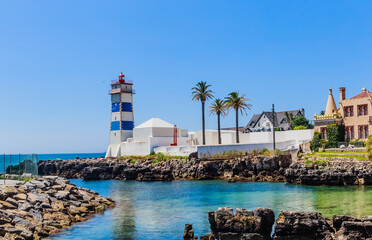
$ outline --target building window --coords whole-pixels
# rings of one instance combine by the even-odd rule
[[[354,116],[353,106],[346,106],[348,107],[344,107],[344,116],[346,117],[350,117]]]
[[[367,139],[369,135],[369,129],[368,125],[364,125],[366,126],[359,126],[359,139]]]
[[[358,105],[358,116],[364,116],[368,115],[368,105]]]
[[[345,127],[345,131],[346,141],[349,141],[355,138],[354,129],[354,127],[352,126],[347,126],[349,127]]]

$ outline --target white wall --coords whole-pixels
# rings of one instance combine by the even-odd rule
[[[123,142],[125,143],[121,143],[121,156],[128,155],[147,155],[150,153],[149,150],[149,146],[148,142]]]
[[[314,129],[307,129],[305,130],[278,131],[275,132],[276,142],[290,141],[294,140],[297,143],[301,143],[304,141],[311,141],[314,133]],[[273,140],[273,136],[272,132],[253,132],[249,133],[239,133],[239,139],[241,144],[271,143]],[[235,131],[229,131],[223,130],[225,131],[221,131],[222,144],[232,144],[236,143],[236,135]],[[206,145],[218,145],[218,132],[215,130],[206,130]],[[202,145],[202,131],[198,131],[195,135],[197,145]]]
[[[272,150],[273,148],[273,144],[271,143],[259,143],[257,144],[241,144],[219,145],[215,145],[197,146],[197,150],[199,158],[200,157],[209,156],[213,156],[217,154],[218,153],[222,153],[235,150],[238,151],[246,151],[250,152],[256,149],[267,149]],[[289,147],[294,145],[296,141],[288,141],[284,142],[276,143],[276,148],[278,149],[285,150]]]

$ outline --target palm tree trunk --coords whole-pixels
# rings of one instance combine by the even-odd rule
[[[239,143],[239,127],[238,124],[239,126],[238,121],[238,117],[239,113],[238,115],[238,109],[236,109],[236,143]]]
[[[205,145],[205,102],[202,102],[202,131],[203,145]]]
[[[221,138],[220,123],[220,114],[217,114],[218,118],[218,136],[219,144],[221,144]]]

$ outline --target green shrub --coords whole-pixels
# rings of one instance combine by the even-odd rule
[[[153,149],[150,154],[150,156],[156,155],[155,151]]]
[[[365,147],[365,142],[360,140],[351,140],[349,143],[349,145],[352,145],[356,147]]]
[[[303,163],[308,164],[312,163],[312,160],[304,160],[306,161]]]
[[[279,155],[277,156],[283,155],[283,152],[279,149],[275,149],[274,151],[274,155]]]
[[[299,126],[297,126],[293,129],[296,130],[304,130],[308,128],[302,125]]]
[[[366,146],[367,156],[368,160],[372,160],[372,136],[371,134],[368,138],[367,143],[366,141]]]
[[[310,145],[310,149],[313,151],[318,151],[322,146],[321,137],[321,133],[319,132],[314,132],[313,140],[311,141]]]

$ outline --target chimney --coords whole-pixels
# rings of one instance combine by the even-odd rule
[[[341,87],[339,88],[340,94],[340,102],[341,102],[346,99],[346,88],[345,87]]]

